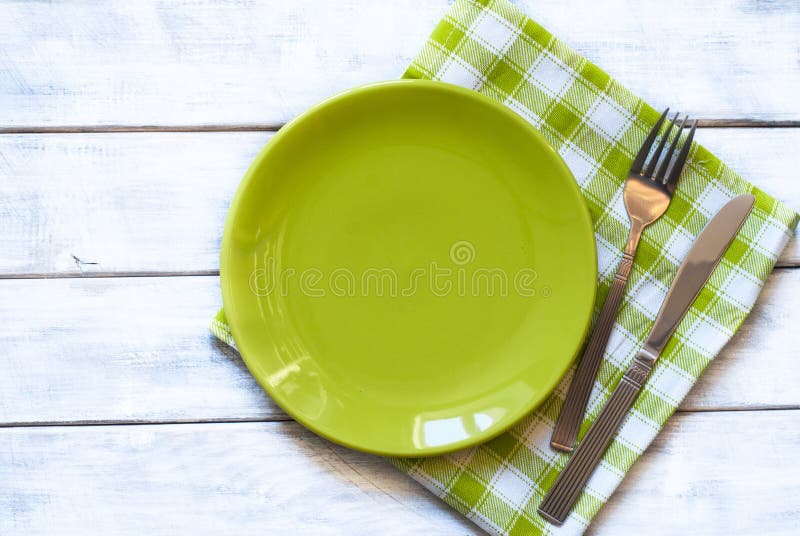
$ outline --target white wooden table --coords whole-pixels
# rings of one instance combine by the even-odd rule
[[[477,529],[379,458],[339,448],[302,429],[277,408],[258,387],[237,355],[214,341],[205,328],[219,305],[218,248],[227,207],[246,166],[279,126],[311,104],[350,85],[398,77],[446,8],[447,0],[377,2],[366,0],[310,1],[68,1],[53,3],[0,0],[0,535],[349,534],[474,534]],[[800,363],[796,305],[800,297],[800,247],[794,239],[780,260],[749,320],[708,371],[590,529],[590,534],[798,534],[800,522]],[[795,207],[800,207],[800,8],[797,0],[676,0],[662,10],[646,0],[610,0],[600,9],[590,0],[529,0],[518,2],[534,18],[656,106],[673,106],[703,119],[697,138],[750,180]]]

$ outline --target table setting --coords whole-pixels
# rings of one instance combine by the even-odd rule
[[[0,226],[5,230],[0,265],[0,534],[105,536],[198,534],[441,535],[796,534],[800,488],[793,469],[800,461],[800,366],[794,304],[800,294],[798,106],[800,12],[789,2],[680,0],[668,6],[638,1],[501,0],[228,2],[224,0],[0,2]]]
[[[248,170],[231,205],[222,242],[221,283],[224,306],[210,326],[217,338],[238,349],[258,382],[293,418],[321,436],[348,447],[380,455],[491,534],[579,534],[584,531],[708,365],[741,325],[798,222],[797,213],[741,178],[695,140],[697,121],[668,110],[659,113],[507,1],[458,0],[450,7],[399,81],[374,83],[339,94],[298,116],[267,144]],[[448,285],[433,285],[437,268],[453,278]]]

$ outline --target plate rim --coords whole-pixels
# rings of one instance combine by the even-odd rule
[[[318,111],[362,93],[388,87],[416,86],[458,94],[480,101],[520,125],[536,138],[544,149],[552,154],[557,165],[572,181],[568,181],[568,187],[577,200],[582,224],[591,238],[589,242],[593,261],[590,270],[593,291],[584,315],[584,324],[572,355],[552,381],[548,383],[540,396],[532,398],[529,404],[520,408],[515,416],[502,426],[490,427],[486,430],[455,442],[433,447],[415,448],[411,451],[400,449],[392,451],[372,448],[330,433],[315,426],[314,422],[294,414],[284,397],[274,392],[269,384],[257,375],[242,348],[237,344],[237,349],[250,374],[275,403],[297,422],[321,437],[348,448],[376,455],[395,457],[428,457],[450,453],[486,442],[504,433],[544,403],[562,380],[579,353],[588,334],[596,302],[597,286],[597,249],[592,220],[585,200],[571,171],[557,151],[535,127],[518,114],[503,104],[477,91],[453,84],[428,79],[399,79],[363,84],[340,92],[311,106],[281,127],[277,133],[268,140],[253,160],[241,180],[233,197],[226,216],[220,250],[220,284],[224,311],[235,343],[240,334],[230,314],[236,310],[230,284],[226,284],[227,259],[233,232],[233,221],[244,203],[244,193],[278,142],[293,130],[293,126],[301,123]]]

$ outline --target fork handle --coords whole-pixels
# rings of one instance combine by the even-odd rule
[[[565,452],[571,452],[576,441],[593,386],[599,370],[602,359],[632,267],[633,260],[643,227],[633,222],[630,235],[611,287],[586,348],[570,385],[551,439],[552,448]]]
[[[654,359],[640,353],[629,367],[609,400],[545,496],[538,510],[539,514],[549,521],[559,525],[563,523],[585,486],[634,402],[652,369]]]

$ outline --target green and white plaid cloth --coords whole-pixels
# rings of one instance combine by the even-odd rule
[[[571,371],[546,403],[510,430],[488,443],[453,454],[432,458],[391,460],[395,465],[488,532],[497,535],[581,534],[705,369],[745,319],[799,218],[796,213],[745,181],[697,143],[668,212],[645,232],[581,430],[581,437],[609,397],[649,331],[678,266],[704,225],[727,200],[746,192],[756,194],[756,205],[738,236],[673,337],[634,406],[565,524],[558,528],[537,515],[537,507],[569,457],[549,448],[549,440],[570,380]],[[605,299],[627,238],[629,224],[622,198],[623,183],[635,153],[660,114],[505,0],[455,0],[403,77],[439,80],[471,88],[505,104],[538,128],[566,161],[581,189],[593,219],[597,247],[599,275],[597,312]],[[212,331],[228,344],[235,345],[222,310],[212,325]]]

